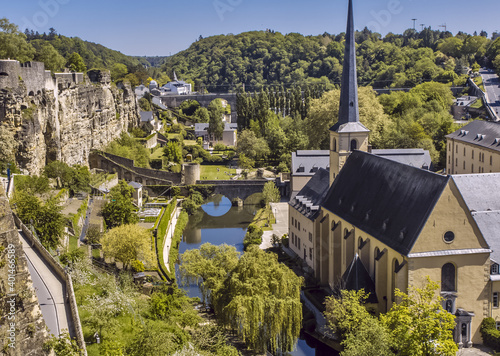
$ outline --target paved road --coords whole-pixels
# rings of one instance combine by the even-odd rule
[[[49,265],[44,262],[39,254],[32,248],[27,239],[20,230],[19,235],[27,261],[28,267],[41,309],[42,314],[50,333],[58,336],[64,329],[69,330],[71,336],[74,336],[71,318],[71,313],[69,303],[65,303],[66,288],[64,282],[57,276]]]
[[[288,234],[288,202],[282,202],[280,203],[271,203],[272,211],[276,218],[276,223],[272,225],[272,230],[268,231],[264,231],[262,239],[262,243],[260,246],[261,249],[266,249],[272,247],[271,238],[274,233],[280,237],[281,237],[285,234]]]
[[[480,73],[483,79],[484,86],[487,94],[487,100],[489,104],[497,115],[497,120],[500,119],[500,80],[498,76],[493,72],[489,72],[489,70],[481,69]]]

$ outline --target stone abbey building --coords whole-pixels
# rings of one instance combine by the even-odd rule
[[[440,283],[440,294],[443,299],[443,307],[456,316],[455,341],[462,347],[468,347],[475,343],[482,343],[479,327],[483,319],[492,316],[500,323],[499,295],[500,291],[500,189],[500,173],[458,175],[441,175],[369,153],[369,130],[359,122],[352,1],[350,0],[340,104],[339,122],[330,129],[330,157],[329,172],[321,168],[289,203],[289,227],[290,247],[305,261],[321,284],[332,290],[340,285],[349,288],[363,288],[370,293],[369,302],[381,313],[387,312],[395,301],[394,288],[405,291],[411,286],[422,287],[427,281],[427,276]],[[356,276],[349,275],[349,271],[356,271]]]

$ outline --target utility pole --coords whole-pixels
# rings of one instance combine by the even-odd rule
[[[444,31],[447,32],[447,27],[446,23],[442,25],[440,25],[438,26],[444,28]]]
[[[421,28],[421,31],[423,31],[425,24],[420,24]]]
[[[414,32],[416,30],[415,26],[416,28],[416,20],[418,19],[414,18],[410,20],[414,21],[413,22],[413,26]]]

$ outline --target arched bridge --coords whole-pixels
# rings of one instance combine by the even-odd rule
[[[231,121],[236,123],[236,93],[215,93],[213,94],[201,94],[179,95],[169,95],[161,96],[160,98],[163,104],[169,107],[178,107],[183,102],[187,100],[195,100],[199,102],[202,107],[207,107],[214,100],[218,98],[226,100],[230,104],[231,108]]]
[[[244,200],[253,194],[262,192],[265,184],[268,180],[263,179],[261,180],[199,180],[195,183],[205,185],[212,185],[214,188],[213,194],[220,194],[225,196],[232,201],[236,200],[238,198]]]

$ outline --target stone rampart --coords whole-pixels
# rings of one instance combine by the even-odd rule
[[[134,164],[133,160],[96,150],[91,152],[89,159],[90,167],[91,169],[96,168],[112,173],[117,173],[120,180],[133,181],[146,185],[176,185],[182,183],[182,175],[183,174],[145,168],[137,167]]]

